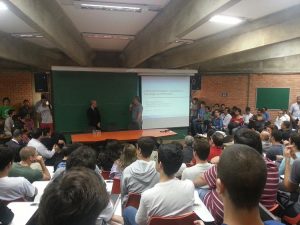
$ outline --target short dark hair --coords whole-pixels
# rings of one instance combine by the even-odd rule
[[[183,145],[178,141],[173,141],[170,143],[176,145],[177,148],[181,150],[183,150]]]
[[[9,101],[10,103],[10,99],[8,97],[4,97],[2,100],[2,103],[6,102],[4,101]]]
[[[217,169],[217,175],[220,179],[224,185],[231,201],[236,208],[251,209],[258,206],[260,198],[265,186],[267,177],[267,168],[262,156],[256,151],[252,148],[245,145],[235,144],[227,147],[220,157],[220,160]]]
[[[242,144],[247,145],[255,149],[258,153],[262,154],[262,143],[260,137],[260,135],[256,132],[247,128],[240,128],[242,129],[238,129],[234,136],[234,140],[235,144]]]
[[[28,102],[30,101],[28,99],[24,99],[23,102],[23,103]]]
[[[61,153],[62,151],[62,154],[66,157],[68,156],[78,148],[82,146],[82,144],[80,143],[71,143],[73,144],[68,144],[63,147]]]
[[[37,139],[42,136],[42,134],[43,132],[41,128],[34,128],[31,133],[31,137],[35,139]]]
[[[11,116],[15,110],[14,109],[10,109],[9,111],[8,109],[8,115]]]
[[[109,198],[105,186],[101,184],[99,178],[94,171],[86,168],[74,168],[60,176],[48,185],[45,190],[38,209],[39,220],[39,224],[46,225],[95,225],[99,214],[105,209],[109,202]]]
[[[193,147],[194,151],[201,161],[202,160],[207,160],[208,157],[210,153],[210,146],[208,142],[204,139],[196,139],[193,145]]]
[[[207,140],[211,140],[210,139],[216,131],[215,129],[210,129],[209,131],[208,129],[207,136]]]
[[[221,147],[223,145],[224,141],[224,135],[221,133],[217,131],[218,132],[215,132],[212,136],[212,140],[214,144],[218,147]]]
[[[97,157],[95,152],[96,151],[91,148],[86,146],[81,146],[71,153],[68,158],[66,164],[66,170],[68,170],[74,167],[85,167],[94,170],[96,167]]]
[[[245,109],[245,111],[251,111],[250,107],[247,106]]]
[[[178,148],[175,144],[161,144],[158,150],[158,162],[161,162],[164,172],[169,177],[177,173],[183,162],[183,154],[182,150]]]
[[[290,121],[283,121],[282,123],[286,128],[290,128],[291,126],[291,125]]]
[[[271,136],[273,137],[276,142],[278,142],[282,141],[283,138],[282,133],[281,131],[274,129],[272,132]]]
[[[141,150],[141,153],[143,157],[147,158],[151,156],[152,152],[153,151],[155,147],[155,143],[153,139],[150,137],[142,137],[140,138],[139,138],[137,142],[138,146],[138,148],[142,149]]]
[[[14,130],[13,134],[13,138],[17,138],[21,136],[22,136],[23,133],[22,132],[20,129],[15,129],[17,130]]]
[[[300,149],[300,134],[298,133],[292,133],[290,137],[291,143],[295,145],[299,151]]]
[[[238,111],[241,115],[241,109],[239,108],[236,108],[234,111],[234,112]]]
[[[3,171],[9,164],[10,163],[14,161],[14,155],[15,155],[13,151],[7,147],[0,147],[0,171]]]

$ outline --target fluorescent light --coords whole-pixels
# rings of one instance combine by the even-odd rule
[[[212,17],[209,21],[211,22],[227,24],[235,25],[243,22],[244,20],[240,18],[236,17],[221,15],[216,15]]]
[[[11,35],[15,37],[22,38],[43,38],[43,35],[42,35],[38,33],[12,33]]]
[[[118,11],[135,12],[141,12],[142,10],[142,8],[138,7],[127,6],[115,5],[110,5],[94,4],[86,3],[82,3],[80,4],[82,8],[94,9],[98,9],[110,11]]]
[[[4,11],[9,9],[8,8],[7,5],[3,2],[0,1],[0,11]]]
[[[113,34],[99,33],[83,32],[82,35],[83,36],[87,38],[92,38],[105,39],[109,39],[126,40],[134,40],[135,38],[135,36],[133,35],[117,34]]]

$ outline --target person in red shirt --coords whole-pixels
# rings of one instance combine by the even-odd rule
[[[221,155],[223,148],[223,142],[224,136],[221,132],[215,131],[217,132],[214,132],[209,141],[211,147],[210,148],[210,153],[208,157],[208,161],[211,161],[214,157],[219,156]]]

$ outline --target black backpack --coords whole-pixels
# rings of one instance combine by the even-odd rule
[[[7,225],[11,223],[14,217],[14,213],[1,201],[0,202],[0,224],[3,225]]]

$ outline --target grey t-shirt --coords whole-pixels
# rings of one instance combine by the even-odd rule
[[[300,159],[296,159],[298,160],[295,160],[292,166],[291,174],[290,179],[291,182],[295,184],[300,184]],[[300,213],[300,194],[298,200],[298,201],[295,206],[296,206],[297,210],[298,208]]]
[[[132,121],[135,122],[141,122],[141,120],[139,121],[137,121],[138,114],[143,112],[143,108],[142,104],[137,104],[139,105],[133,105],[132,110]]]

